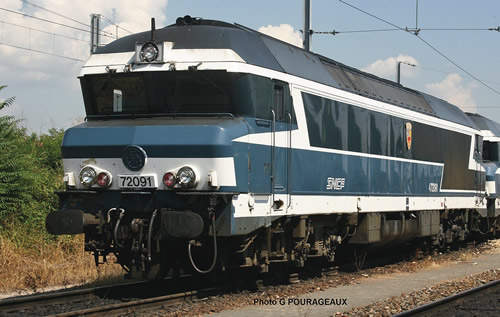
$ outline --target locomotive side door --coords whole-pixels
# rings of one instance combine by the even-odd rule
[[[286,83],[276,82],[273,88],[273,102],[271,111],[272,117],[272,134],[271,147],[272,165],[271,186],[273,203],[272,210],[287,210],[290,200],[289,194],[290,180],[291,129],[292,117],[290,92]]]

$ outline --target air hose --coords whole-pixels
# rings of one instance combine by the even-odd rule
[[[212,222],[212,226],[211,224],[213,236],[214,250],[213,262],[209,269],[205,270],[202,270],[197,267],[193,260],[191,250],[191,245],[195,243],[192,241],[188,243],[188,255],[191,263],[194,269],[198,272],[204,274],[211,272],[214,268],[216,264],[217,256],[217,245],[215,227],[215,213],[211,212],[210,214]]]

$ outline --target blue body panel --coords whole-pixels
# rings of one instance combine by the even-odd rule
[[[291,154],[290,194],[299,195],[365,195],[432,196],[439,195],[443,167],[439,165],[380,158],[359,156],[354,153],[352,155],[306,150],[291,149]],[[257,193],[271,193],[271,169],[270,160],[271,146],[250,144],[250,163],[251,169],[249,177],[250,183],[250,192]],[[328,178],[345,178],[345,185],[339,190],[327,189]],[[276,147],[276,159],[287,157],[289,149]],[[276,171],[276,175],[287,172],[286,163],[277,160],[276,166],[284,166]],[[431,192],[428,186],[432,183],[438,186],[438,192]],[[237,182],[243,175],[236,170]],[[247,147],[242,142],[239,147]]]
[[[371,157],[310,151],[300,150],[292,150],[292,194],[310,194],[375,195],[397,195],[412,196],[435,195],[439,192],[429,192],[429,183],[440,185],[443,167],[441,166]],[[343,188],[337,190],[327,189],[327,178],[346,178]]]
[[[270,132],[271,127],[249,118],[241,119],[197,119],[189,118],[164,121],[156,119],[152,121],[145,120],[138,122],[87,123],[68,130],[65,135],[63,143],[63,158],[120,158],[124,147],[133,144],[143,147],[149,157],[199,157],[203,158],[226,157],[234,157],[237,187],[221,187],[219,191],[231,191],[271,194],[272,158],[271,137],[268,145],[260,145],[243,142],[233,142],[234,139],[253,133],[261,133]],[[299,195],[377,195],[432,196],[439,195],[441,188],[434,192],[430,192],[430,183],[440,186],[444,166],[376,157],[361,156],[356,153],[348,154],[308,150],[291,149],[275,147],[275,192]],[[328,178],[345,179],[342,188],[327,189]],[[277,123],[276,131],[283,131],[287,129],[286,124]],[[298,128],[293,124],[292,129]]]
[[[220,119],[214,118],[192,119],[171,119],[151,119],[89,122],[67,130],[62,143],[62,158],[118,158],[122,156],[122,150],[127,146],[133,144],[141,146],[147,153],[148,157],[231,157],[235,155],[231,146],[233,139],[248,134],[248,129],[241,119]]]

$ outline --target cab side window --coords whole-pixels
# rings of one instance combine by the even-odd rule
[[[275,113],[276,119],[276,121],[284,121],[285,119],[285,99],[284,88],[282,85],[276,84],[274,85],[273,102],[273,109]]]

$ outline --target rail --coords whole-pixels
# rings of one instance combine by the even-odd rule
[[[500,288],[500,279],[462,292],[442,299],[398,314],[392,317],[422,316],[434,316],[437,312],[442,310],[449,306],[457,303],[464,300],[469,297],[475,296],[487,293]]]

